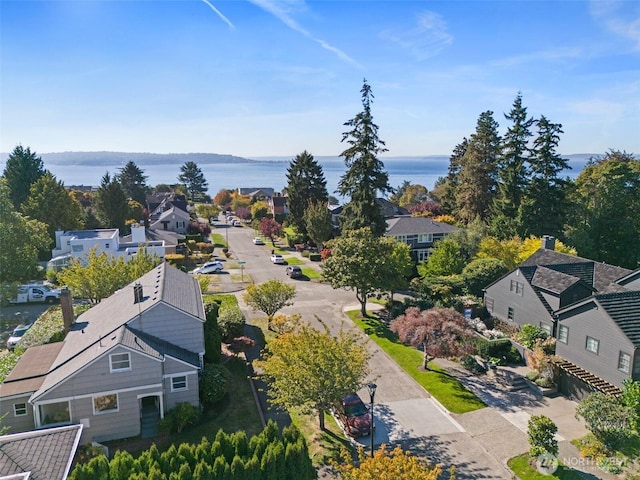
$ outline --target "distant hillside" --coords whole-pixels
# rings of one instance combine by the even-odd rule
[[[198,153],[176,154],[133,153],[105,151],[101,152],[79,152],[37,153],[42,159],[45,164],[77,166],[104,165],[123,165],[132,160],[137,166],[152,165],[181,165],[188,161],[192,161],[200,165],[208,164],[251,163],[256,161],[241,157],[222,154]],[[5,163],[10,153],[1,153],[2,159],[0,163]]]

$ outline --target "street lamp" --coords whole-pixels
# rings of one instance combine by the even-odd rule
[[[370,405],[371,421],[370,428],[371,450],[371,458],[374,454],[374,409],[373,411],[374,405],[374,399],[377,386],[375,383],[368,383],[367,386],[370,398]]]

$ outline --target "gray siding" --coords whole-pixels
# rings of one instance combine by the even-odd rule
[[[177,360],[171,357],[167,356],[165,358],[163,369],[164,367],[163,373],[166,375],[195,371],[197,371],[197,368],[193,366]]]
[[[42,396],[38,401],[46,401],[54,399],[70,397],[98,392],[112,391],[130,388],[142,387],[152,384],[160,384],[162,380],[162,362],[129,350],[123,347],[119,346],[106,352],[94,362]],[[130,353],[131,371],[111,373],[109,355],[118,353]]]
[[[614,385],[621,387],[624,379],[629,377],[631,373],[625,373],[618,370],[619,355],[621,351],[628,353],[633,361],[634,353],[634,347],[628,339],[602,309],[597,309],[594,304],[589,304],[576,312],[572,310],[573,315],[566,318],[560,319],[559,325],[568,326],[568,344],[558,341],[556,345],[556,354],[594,374]],[[599,348],[597,354],[591,352],[586,349],[586,339],[587,335],[599,341]]]
[[[186,376],[187,378],[187,390],[176,391],[174,392],[171,391],[172,383],[172,377],[166,377],[164,387],[166,401],[165,408],[167,411],[174,407],[177,403],[186,402],[190,403],[195,406],[199,406],[198,374],[191,374]]]
[[[486,290],[485,296],[493,299],[494,304],[493,315],[500,319],[511,323],[508,319],[508,310],[510,306],[514,311],[514,323],[520,326],[527,324],[539,325],[542,322],[552,325],[553,321],[550,315],[532,288],[522,274],[516,275],[519,270],[515,270],[495,283]],[[511,279],[523,284],[523,291],[522,295],[514,293],[510,291]]]
[[[32,430],[35,428],[33,408],[28,402],[31,394],[28,394],[23,396],[7,399],[3,399],[0,403],[0,417],[6,413],[7,414],[2,423],[3,426],[11,427],[9,433],[17,433]],[[22,416],[14,416],[14,404],[26,403],[27,414]]]
[[[591,296],[593,292],[587,287],[581,283],[572,286],[568,289],[562,294],[559,308],[563,308],[569,305],[577,302]]]
[[[165,304],[160,303],[142,314],[142,315],[131,320],[128,324],[132,327],[193,352],[200,353],[205,352],[204,341],[204,326],[203,322],[195,318]]]

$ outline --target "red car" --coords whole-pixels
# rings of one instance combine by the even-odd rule
[[[357,437],[365,436],[371,434],[371,427],[372,417],[368,407],[362,401],[356,393],[352,393],[344,396],[336,405],[335,409],[345,429],[350,436]]]

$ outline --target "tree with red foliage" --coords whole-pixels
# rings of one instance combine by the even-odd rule
[[[390,325],[390,329],[397,334],[400,340],[417,348],[422,346],[424,353],[424,368],[428,371],[428,362],[436,357],[445,358],[475,353],[474,336],[473,330],[462,314],[451,308],[437,308],[421,311],[416,307],[411,307],[402,315],[396,318]]]
[[[437,216],[441,215],[445,213],[443,208],[441,204],[435,201],[427,200],[415,205],[407,207],[410,213],[415,216]]]
[[[244,220],[250,220],[252,215],[250,210],[248,208],[244,207],[238,207],[235,212],[236,216],[241,219]]]
[[[268,237],[273,245],[275,246],[274,237],[278,237],[282,235],[282,227],[275,219],[265,217],[261,220],[260,225],[260,231],[263,236]]]

